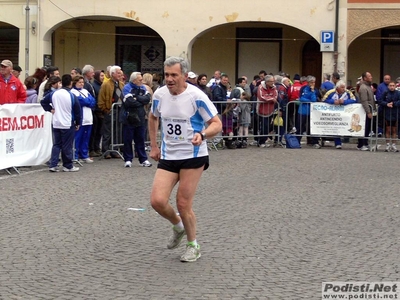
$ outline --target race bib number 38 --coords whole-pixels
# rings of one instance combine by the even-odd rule
[[[189,121],[187,119],[171,118],[163,118],[162,120],[164,136],[166,140],[170,140],[183,141],[188,139],[188,125]]]

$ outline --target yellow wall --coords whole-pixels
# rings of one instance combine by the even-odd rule
[[[105,70],[107,66],[115,64],[115,52],[116,38],[115,31],[117,26],[137,26],[137,22],[95,21],[73,21],[63,25],[55,31],[54,47],[55,51],[53,57],[54,65],[58,66],[61,73],[69,73],[73,67],[82,67],[87,64],[93,65],[97,69],[101,69]]]
[[[198,74],[204,72],[210,77],[213,75],[215,70],[220,70],[228,74],[231,82],[234,82],[236,76],[240,76],[240,74],[235,75],[236,53],[236,27],[250,27],[283,28],[282,55],[282,70],[292,76],[296,73],[301,73],[302,50],[305,42],[312,37],[304,32],[292,27],[279,24],[275,24],[263,22],[252,23],[237,23],[219,26],[197,37],[192,48],[192,58],[191,65],[194,72]],[[261,66],[251,76],[257,74],[259,70],[266,68]],[[320,74],[316,74],[318,77]]]
[[[366,39],[369,37],[373,37],[380,36],[380,30],[376,30],[363,35],[350,44],[348,51],[348,74],[347,79],[349,84],[356,86],[357,78],[360,77],[363,72],[367,71],[371,73],[373,77],[373,82],[380,83],[381,79],[379,78],[380,74],[380,59],[381,55],[380,40],[378,39]]]

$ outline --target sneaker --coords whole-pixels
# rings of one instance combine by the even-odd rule
[[[391,146],[388,142],[387,145],[385,149],[385,152],[390,152],[391,150]]]
[[[268,144],[260,144],[259,147],[264,148],[268,148],[272,145]]]
[[[322,148],[321,147],[321,145],[319,144],[315,144],[314,143],[313,148],[318,149]]]
[[[169,249],[174,249],[179,246],[184,235],[186,234],[185,230],[178,232],[173,226],[173,234],[169,237],[167,245],[168,250]]]
[[[364,151],[368,151],[369,150],[369,146],[364,145],[360,148],[356,148],[359,150]]]
[[[336,149],[342,149],[342,145],[336,145]]]
[[[399,151],[394,143],[393,143],[391,147],[393,152],[399,152]]]
[[[383,136],[382,132],[379,132],[378,135],[378,137],[382,137]]]
[[[143,161],[145,162],[139,163],[140,166],[146,167],[150,167],[153,165],[147,160]]]
[[[88,157],[89,158],[85,158],[81,160],[82,162],[87,163],[93,163],[94,161]]]
[[[49,172],[59,172],[58,168],[54,167],[50,167],[49,170]]]
[[[194,262],[201,257],[200,248],[200,247],[198,244],[197,247],[196,247],[192,245],[188,245],[187,244],[185,253],[180,257],[181,262]]]
[[[292,134],[296,133],[297,131],[296,127],[293,127],[289,133]]]
[[[63,171],[66,172],[75,172],[79,171],[79,167],[77,167],[73,166],[73,167],[69,169],[65,167],[63,167]]]
[[[132,164],[131,161],[126,161],[124,167],[129,168],[133,165]]]
[[[255,140],[251,142],[250,145],[251,146],[258,146],[258,142]]]

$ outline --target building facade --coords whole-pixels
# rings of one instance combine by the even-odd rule
[[[395,78],[400,76],[399,64],[400,38],[400,1],[388,0],[309,0],[305,1],[289,0],[283,3],[270,0],[248,3],[235,0],[212,3],[205,1],[125,1],[88,0],[80,2],[71,2],[59,0],[0,0],[0,59],[9,59],[21,66],[25,74],[32,74],[36,68],[45,65],[57,65],[62,73],[69,73],[72,68],[90,64],[97,69],[105,69],[108,65],[119,64],[127,74],[133,71],[162,73],[162,63],[167,56],[180,56],[189,60],[193,72],[211,75],[218,69],[228,74],[231,79],[244,75],[251,78],[261,70],[274,73],[282,70],[292,76],[296,73],[304,75],[312,74],[321,80],[323,73],[338,72],[352,86],[363,71],[371,71],[375,82],[380,82],[383,74],[389,74]],[[330,33],[334,33],[333,44],[329,44]]]

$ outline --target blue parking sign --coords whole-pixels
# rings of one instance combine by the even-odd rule
[[[334,37],[334,31],[322,31],[321,34],[321,42],[324,43],[333,43]]]
[[[321,51],[324,52],[329,52],[334,51],[334,31],[321,31]]]

